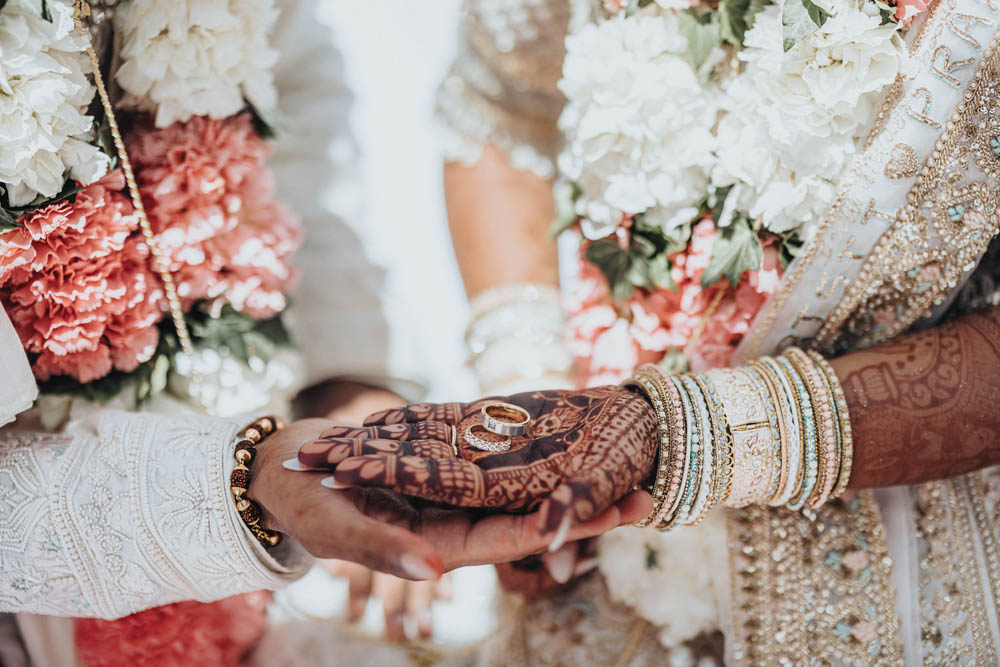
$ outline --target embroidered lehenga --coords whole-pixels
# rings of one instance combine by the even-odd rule
[[[726,514],[728,553],[711,562],[719,604],[718,634],[705,633],[684,645],[663,646],[653,627],[625,606],[613,603],[600,576],[586,578],[565,593],[521,607],[519,620],[502,632],[481,656],[489,664],[661,664],[717,657],[731,664],[997,664],[1000,653],[1000,470],[989,469],[944,481],[865,492],[822,508],[814,519],[783,509],[753,507]],[[856,350],[1000,301],[997,285],[999,244],[990,245],[1000,227],[1000,107],[997,92],[1000,58],[995,50],[1000,6],[990,0],[941,0],[910,30],[906,42],[916,66],[890,86],[874,127],[839,186],[839,192],[737,350],[737,362],[795,344],[830,355]],[[473,162],[487,142],[503,149],[512,165],[548,179],[556,174],[557,122],[564,101],[557,90],[565,35],[574,21],[567,3],[556,0],[466,0],[460,54],[440,92],[439,105],[454,159]],[[899,400],[932,414],[948,414],[960,377],[913,354],[906,384],[885,383],[886,415]],[[976,433],[972,424],[962,433],[927,433],[914,447],[954,447],[996,442],[996,433]]]

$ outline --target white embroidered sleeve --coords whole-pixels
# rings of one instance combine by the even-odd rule
[[[554,178],[556,155],[561,141],[557,121],[565,101],[557,86],[561,74],[570,15],[570,3],[565,0],[464,0],[458,54],[438,94],[437,112],[443,132],[447,159],[470,163],[477,161],[484,145],[493,144],[502,150],[515,168],[531,171],[543,178]]]
[[[30,433],[9,428],[0,431],[0,611],[24,612],[66,616],[116,618],[147,608],[182,600],[210,601],[247,591],[280,587],[304,573],[309,562],[299,547],[290,543],[266,554],[239,519],[229,494],[233,439],[240,425],[229,420],[199,417],[169,417],[104,410],[62,435]]]

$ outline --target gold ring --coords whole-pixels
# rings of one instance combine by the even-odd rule
[[[506,402],[492,402],[483,406],[481,410],[483,427],[493,433],[505,436],[515,437],[523,434],[531,420],[529,413],[521,407]]]
[[[454,425],[450,425],[450,445],[456,458],[460,458],[460,452],[457,443],[457,427]]]

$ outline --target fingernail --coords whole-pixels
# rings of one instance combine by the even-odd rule
[[[433,615],[430,609],[420,609],[417,615],[417,620],[418,630],[421,635],[426,638],[431,636],[433,633]]]
[[[403,554],[400,558],[400,567],[409,577],[415,580],[435,580],[439,578],[440,574],[425,561],[417,557],[410,554]]]
[[[562,547],[566,540],[570,528],[571,518],[568,514],[562,520],[547,551],[552,552],[558,551]]]
[[[284,468],[293,471],[312,471],[323,470],[323,468],[312,467],[304,465],[296,458],[285,460],[282,464]]]
[[[574,576],[580,576],[596,568],[599,562],[597,557],[595,557],[584,559],[579,561],[576,566],[573,573]]]
[[[558,551],[552,554],[547,563],[548,569],[553,578],[559,583],[563,584],[569,581],[572,576],[574,567],[574,555],[569,549]]]
[[[320,483],[325,487],[332,489],[338,490],[352,488],[350,485],[345,485],[338,482],[335,477],[331,476],[322,479]]]

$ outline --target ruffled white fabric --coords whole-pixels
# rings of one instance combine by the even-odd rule
[[[39,194],[51,198],[62,189],[68,172],[72,178],[87,184],[103,177],[109,165],[109,158],[87,141],[94,119],[85,113],[96,91],[87,78],[89,67],[82,40],[75,30],[70,4],[60,0],[47,3],[51,20],[42,17],[40,2],[9,1],[0,14],[0,120],[0,183],[5,186],[9,202],[13,206],[26,205]]]
[[[238,112],[249,102],[266,115],[276,107],[276,96],[271,69],[279,56],[269,43],[269,34],[277,17],[277,11],[272,0],[135,0],[123,4],[115,14],[115,28],[122,37],[121,64],[115,79],[127,94],[121,104],[155,112],[156,126],[162,127],[200,115],[223,119]]]

